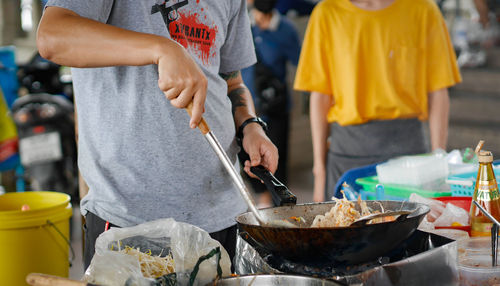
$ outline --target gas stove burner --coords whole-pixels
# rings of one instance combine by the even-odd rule
[[[310,276],[332,280],[348,285],[390,285],[394,286],[407,285],[410,280],[412,285],[427,285],[432,286],[457,285],[459,279],[457,259],[457,244],[453,240],[434,234],[416,230],[408,239],[399,245],[392,251],[371,262],[355,265],[343,265],[336,263],[308,259],[309,262],[299,261],[291,261],[270,252],[253,242],[246,240],[244,234],[240,233],[237,242],[235,261],[236,273],[241,274],[270,273],[281,273],[297,275],[306,277]]]
[[[270,254],[263,257],[264,261],[274,268],[282,272],[287,273],[311,276],[320,277],[342,276],[353,275],[373,268],[379,266],[387,264],[391,261],[389,257],[381,257],[374,261],[356,265],[333,265],[327,262],[311,263],[307,263],[295,262],[274,254]]]
[[[253,246],[257,252],[264,261],[271,267],[284,273],[312,276],[324,278],[338,276],[346,276],[355,275],[383,265],[403,260],[438,246],[451,242],[452,240],[443,237],[435,236],[431,236],[427,233],[417,230],[407,239],[401,243],[394,249],[375,260],[363,264],[353,265],[341,264],[323,260],[293,261],[287,259],[279,255],[270,252],[256,245]]]

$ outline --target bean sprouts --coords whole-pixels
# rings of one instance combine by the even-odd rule
[[[151,254],[151,249],[146,252],[141,252],[139,247],[137,249],[127,246],[119,252],[134,256],[139,260],[143,276],[147,278],[155,278],[163,276],[174,272],[175,266],[173,258],[171,254],[161,258],[161,254],[157,256]]]

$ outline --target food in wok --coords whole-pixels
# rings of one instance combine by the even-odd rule
[[[381,211],[368,208],[367,204],[358,197],[358,204],[361,211],[356,210],[355,202],[347,200],[345,196],[341,199],[333,197],[335,204],[330,210],[323,215],[321,214],[316,215],[310,227],[347,227],[353,224],[356,220],[369,215],[384,213],[384,207],[380,204]],[[395,220],[395,216],[387,216],[389,217],[376,218],[367,223],[374,223],[386,222]]]

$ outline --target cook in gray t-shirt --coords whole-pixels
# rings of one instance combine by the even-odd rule
[[[81,203],[82,215],[89,211],[113,224],[124,227],[156,219],[169,217],[196,225],[210,232],[219,231],[235,224],[234,217],[246,210],[246,206],[217,157],[198,130],[189,128],[189,117],[186,111],[173,107],[158,86],[158,73],[156,64],[136,67],[124,66],[100,68],[72,69],[78,118],[79,138],[79,169],[90,190]],[[204,117],[235,165],[239,169],[236,154],[239,149],[234,138],[235,130],[230,101],[227,95],[227,83],[218,74],[238,71],[256,62],[245,0],[187,0],[173,2],[187,4],[174,11],[167,11],[170,2],[151,0],[130,1],[94,0],[90,1],[72,0],[50,0],[47,5],[65,8],[73,11],[81,16],[130,30],[163,36],[177,41],[186,48],[201,68],[208,80],[208,86]]]

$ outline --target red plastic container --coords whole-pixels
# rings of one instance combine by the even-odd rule
[[[451,197],[442,197],[432,198],[441,201],[446,204],[446,203],[450,203],[467,211],[469,213],[472,201],[472,197],[455,197],[449,196]],[[437,227],[434,228],[438,229],[455,229],[467,231],[470,235],[471,228],[469,224],[468,226],[457,226]]]

